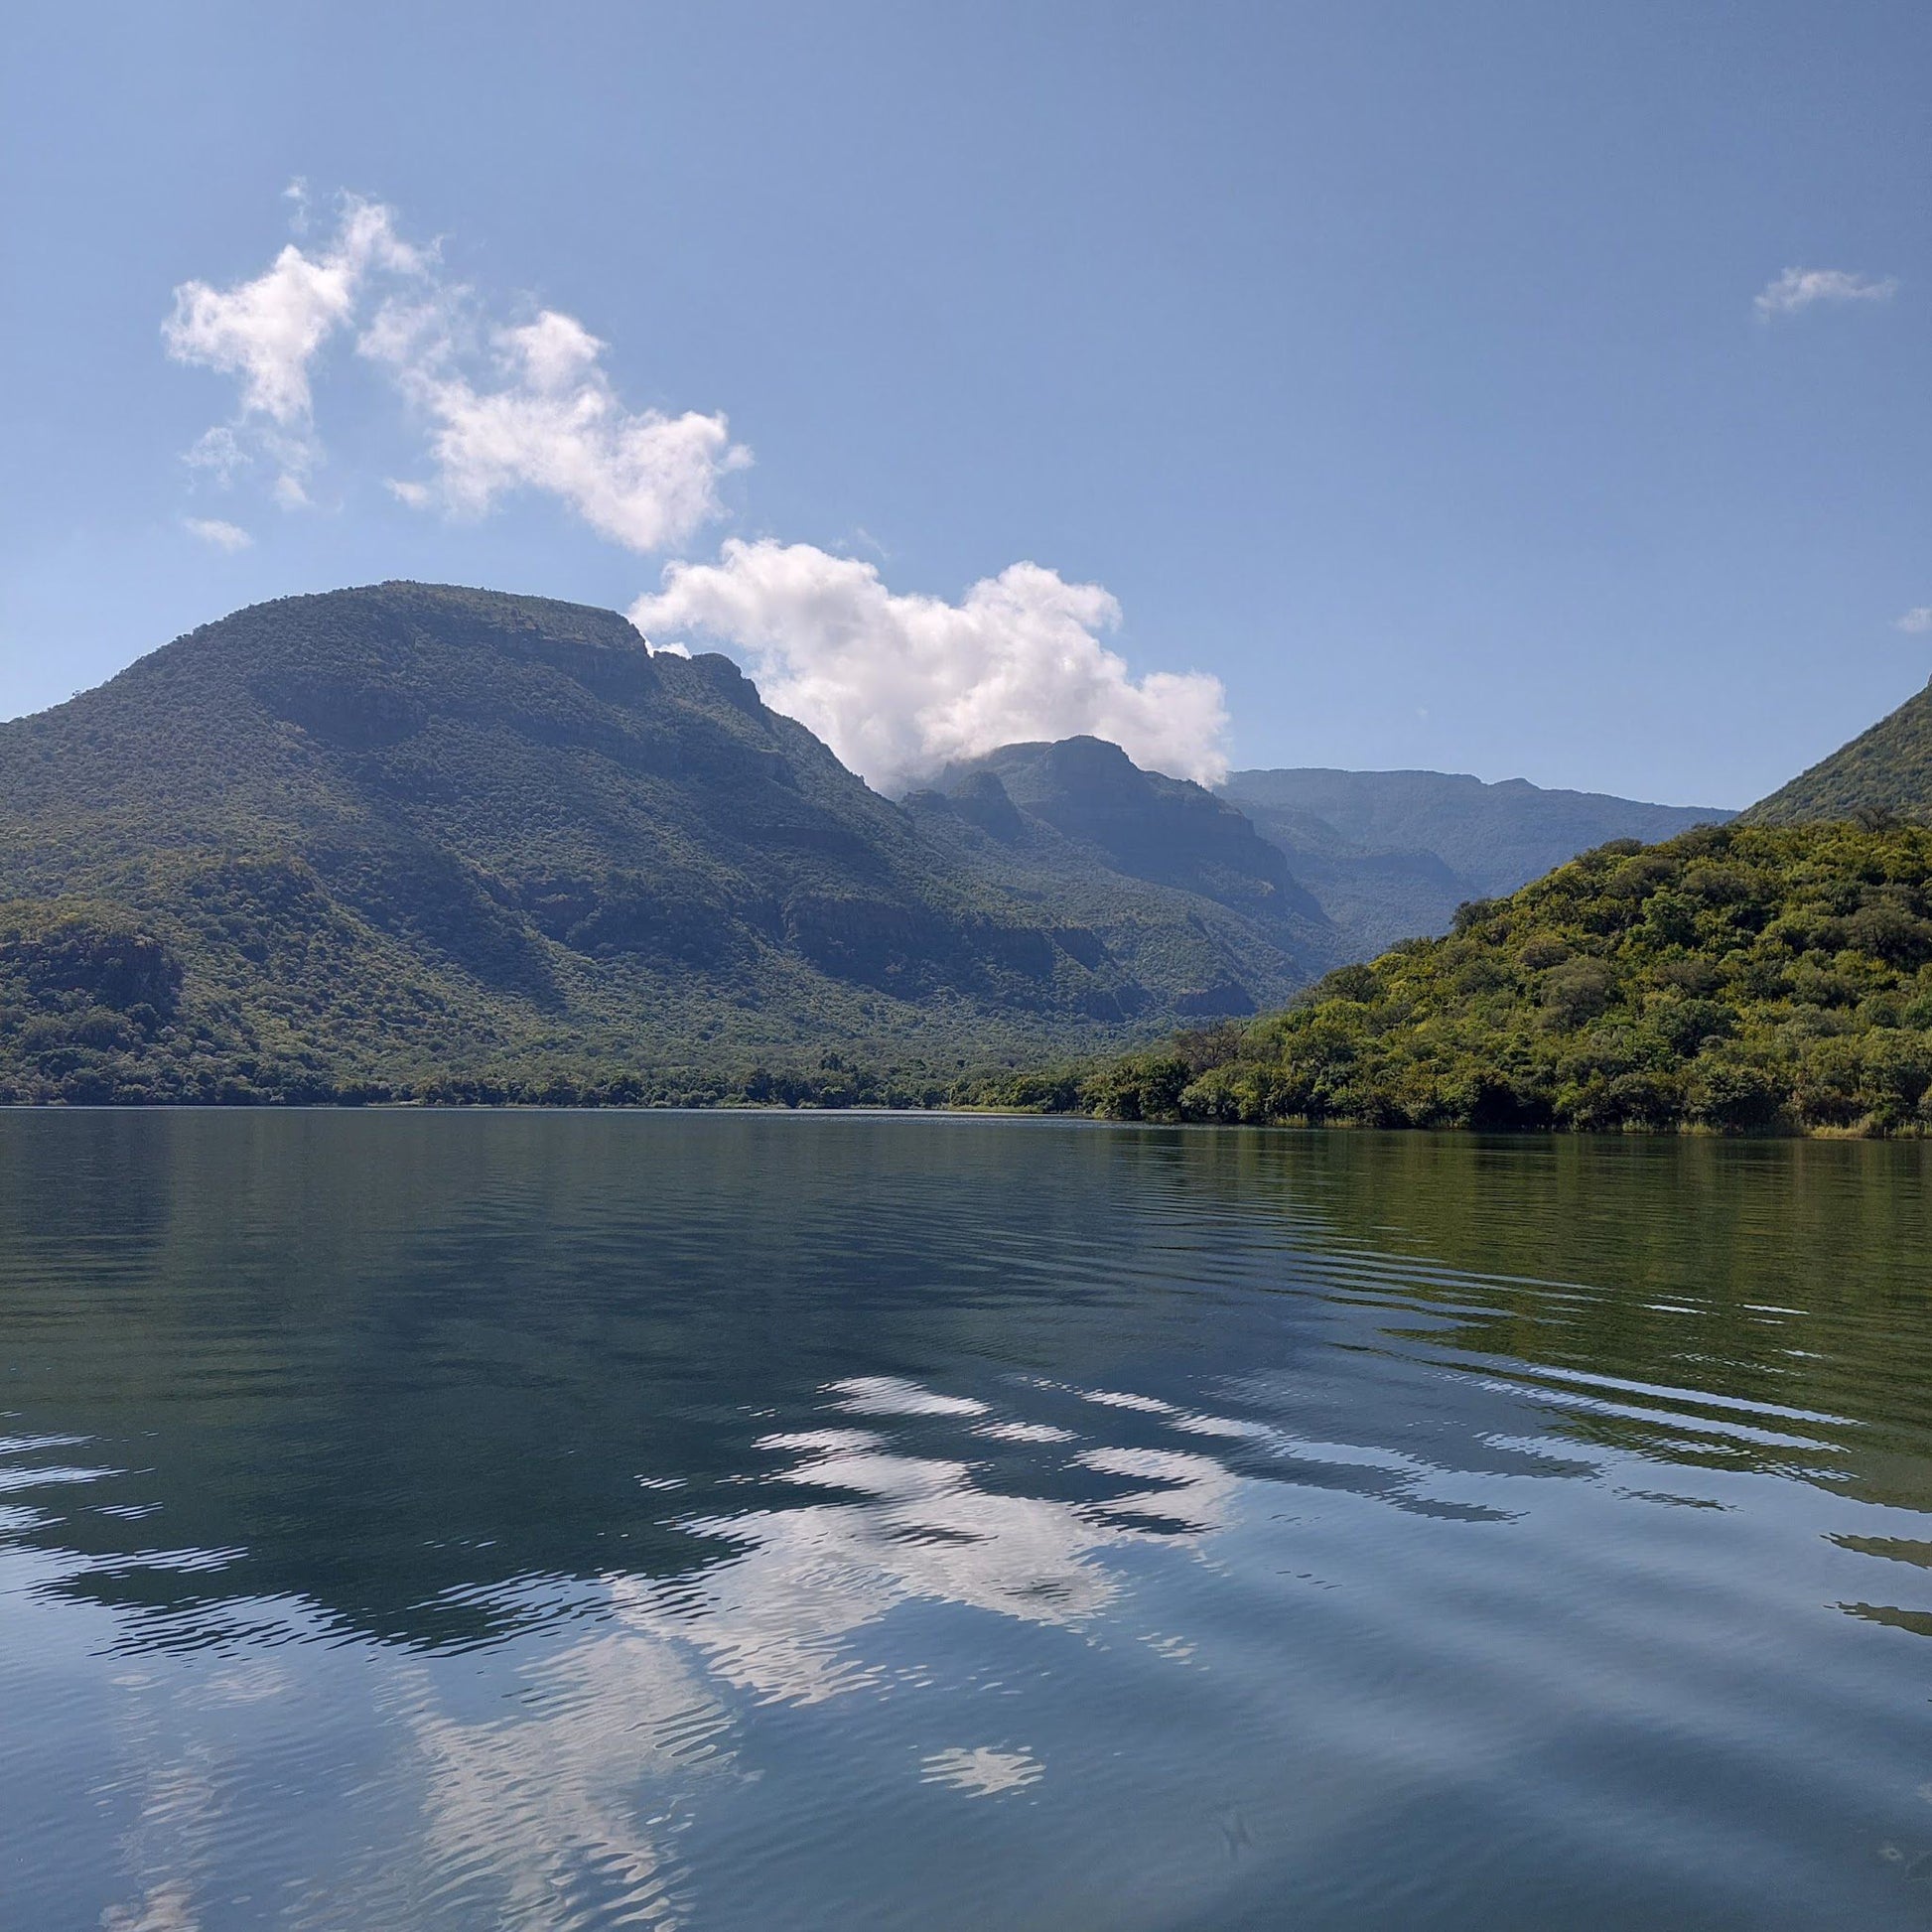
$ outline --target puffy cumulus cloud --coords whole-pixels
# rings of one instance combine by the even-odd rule
[[[1820,303],[1883,302],[1896,293],[1896,278],[1877,278],[1837,269],[1805,269],[1790,267],[1758,293],[1753,302],[1761,320],[1796,313]]]
[[[183,523],[188,532],[200,540],[225,552],[232,553],[251,546],[254,539],[247,530],[229,521],[212,518],[185,517]]]
[[[290,243],[263,274],[223,290],[193,280],[176,288],[174,310],[162,329],[168,352],[178,360],[207,366],[239,379],[243,414],[260,414],[285,427],[307,421],[313,408],[308,366],[327,339],[350,320],[360,285],[373,266],[418,273],[425,258],[396,235],[391,209],[353,197],[345,203],[341,222],[331,245],[313,255]]]
[[[853,768],[887,791],[915,782],[949,760],[977,756],[1009,742],[1088,734],[1115,741],[1139,763],[1210,783],[1225,775],[1225,700],[1219,680],[1204,673],[1151,673],[1137,681],[1100,636],[1119,622],[1119,606],[1103,587],[1067,582],[1039,564],[1020,563],[974,585],[959,602],[889,590],[873,564],[806,545],[732,539],[715,564],[672,563],[658,592],[639,598],[628,615],[655,646],[696,635],[735,647],[751,658],[769,704],[809,725]]]
[[[273,495],[287,507],[304,504],[321,448],[315,432],[314,367],[333,340],[352,334],[364,366],[381,370],[428,438],[432,477],[389,484],[399,501],[462,515],[484,515],[510,490],[532,489],[555,496],[603,536],[642,552],[679,544],[719,513],[718,484],[723,475],[750,462],[720,414],[633,412],[622,405],[603,361],[606,345],[569,315],[548,308],[522,324],[494,319],[472,288],[445,276],[438,252],[404,240],[392,207],[350,196],[342,202],[334,234],[312,248],[290,242],[263,273],[225,288],[195,280],[180,286],[162,335],[171,357],[234,377],[239,391],[237,413],[203,437],[187,455],[195,471],[223,487],[259,464],[273,469]],[[307,189],[299,181],[287,191],[299,234],[311,219]]]
[[[435,481],[391,483],[395,495],[416,507],[438,504],[460,515],[483,515],[507,491],[524,486],[556,496],[601,535],[643,553],[681,542],[719,514],[718,480],[750,462],[749,452],[731,442],[725,416],[688,411],[675,417],[623,408],[601,362],[606,345],[569,315],[547,309],[527,325],[486,330],[490,372],[481,379],[465,366],[460,304],[395,302],[387,303],[360,339],[361,353],[392,370],[406,394],[431,424]]]
[[[1896,628],[1909,634],[1924,634],[1932,631],[1932,606],[1919,606],[1904,612],[1893,621]]]
[[[371,274],[417,276],[427,272],[429,256],[399,238],[391,208],[352,196],[345,199],[333,239],[312,253],[290,242],[263,273],[223,289],[196,279],[179,285],[162,334],[170,357],[234,377],[240,392],[237,418],[198,443],[190,461],[216,470],[222,482],[260,453],[278,469],[278,493],[286,502],[306,499],[303,479],[314,462],[312,364],[330,338],[349,325]],[[306,216],[306,197],[296,205]]]

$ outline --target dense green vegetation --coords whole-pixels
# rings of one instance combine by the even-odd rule
[[[1924,830],[1897,823],[1784,825],[1860,806],[1921,813],[1932,801],[1932,695],[1923,695],[1738,822],[1650,848],[1614,841],[1503,899],[1465,903],[1445,939],[1407,942],[1257,1021],[1339,960],[1375,917],[1405,916],[1472,876],[1509,877],[1538,839],[1562,843],[1606,812],[1667,808],[1420,774],[1249,773],[1235,790],[1262,820],[1089,739],[1009,747],[897,804],[871,791],[802,726],[769,711],[729,659],[653,656],[616,614],[528,598],[401,584],[262,605],[181,639],[69,705],[0,727],[0,1102],[516,1101],[587,1104],[1016,1105],[1150,1119],[1898,1132],[1932,1122],[1932,946]],[[1428,834],[1441,853],[1354,845]]]
[[[372,1103],[414,1101],[432,1104],[930,1106],[944,1102],[964,1061],[857,1063],[835,1050],[703,1063],[634,1064],[564,1041],[486,1062],[425,1068],[398,1052],[394,1066],[365,1072],[332,1057],[330,1036],[298,1027],[303,981],[185,997],[196,977],[156,925],[111,904],[66,899],[0,906],[0,1103],[134,1104]],[[450,1020],[419,988],[393,1018],[399,1030],[419,1018],[438,1030]],[[252,919],[260,901],[251,895],[242,913],[218,898],[207,919]],[[260,926],[243,924],[239,943],[268,957],[271,940]],[[333,956],[325,930],[311,963],[326,976]],[[349,1001],[383,997],[350,979]]]
[[[1167,1047],[1049,1072],[978,1081],[962,1098],[1130,1119],[1599,1130],[1920,1132],[1932,1123],[1932,831],[1867,812],[1863,823],[1708,827],[1648,849],[1630,841],[1608,843],[1505,898],[1465,904],[1448,937],[1409,943],[1331,974],[1284,1013],[1185,1034]]]
[[[770,711],[728,658],[654,656],[617,614],[540,600],[402,584],[260,605],[176,641],[67,706],[0,726],[0,1101],[429,1099],[933,1101],[969,1066],[1155,1036],[1180,1021],[1275,1004],[1338,958],[1327,923],[1262,879],[1224,877],[1212,862],[1230,821],[1272,860],[1245,822],[1200,789],[1125,768],[1140,792],[1135,834],[1162,848],[1163,864],[1068,833],[1012,805],[989,775],[964,796],[896,803],[872,791],[803,727]]]

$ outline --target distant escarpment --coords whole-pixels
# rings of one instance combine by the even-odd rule
[[[1423,770],[1355,771],[1319,768],[1235,771],[1220,789],[1281,852],[1297,878],[1340,932],[1352,958],[1368,958],[1401,939],[1446,933],[1458,903],[1514,891],[1574,857],[1612,839],[1662,840],[1701,824],[1725,822],[1734,814],[1716,807],[1659,805],[1609,795],[1539,787],[1519,778],[1487,783],[1470,776]]]

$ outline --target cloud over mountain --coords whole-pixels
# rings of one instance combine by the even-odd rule
[[[314,367],[333,339],[353,332],[361,364],[385,375],[426,435],[433,478],[390,483],[399,501],[481,516],[512,489],[534,489],[559,499],[602,535],[634,550],[653,551],[683,543],[720,512],[718,480],[751,460],[720,415],[626,410],[602,360],[606,346],[574,318],[549,308],[523,324],[497,320],[473,288],[445,276],[437,251],[402,240],[392,207],[345,196],[334,235],[312,251],[290,242],[261,274],[223,289],[200,280],[181,284],[162,334],[171,357],[236,378],[238,410],[198,442],[189,460],[223,483],[264,462],[275,471],[275,495],[287,506],[308,501],[308,479],[322,453],[315,427]],[[307,222],[307,199],[296,200],[298,221]]]
[[[725,416],[689,411],[673,418],[651,410],[632,414],[621,405],[601,360],[606,345],[565,313],[545,309],[531,324],[487,329],[487,367],[480,375],[467,367],[448,300],[440,304],[387,304],[358,344],[363,354],[390,370],[410,402],[432,426],[433,483],[392,482],[393,493],[411,505],[441,504],[458,515],[483,515],[508,490],[528,486],[556,496],[602,536],[643,553],[684,541],[721,511],[716,485],[723,474],[750,464],[750,452],[731,443]]]
[[[313,432],[312,363],[329,340],[350,323],[372,272],[417,278],[427,272],[430,257],[398,238],[390,208],[354,197],[345,198],[335,237],[313,254],[290,242],[263,273],[224,289],[195,279],[177,286],[173,311],[163,326],[163,340],[172,358],[234,376],[239,390],[237,417],[202,438],[190,460],[216,472],[224,483],[259,453],[277,468],[276,493],[287,504],[306,501],[306,477],[318,454]]]
[[[340,198],[332,232],[316,238],[307,188],[288,191],[295,236],[260,273],[223,287],[197,279],[181,284],[162,334],[170,357],[233,378],[237,407],[188,453],[200,477],[222,488],[264,473],[284,507],[304,506],[324,452],[316,421],[325,357],[352,345],[332,375],[332,391],[357,372],[422,437],[423,472],[385,480],[398,503],[467,519],[487,515],[521,492],[550,496],[599,535],[635,553],[675,553],[724,513],[721,481],[752,462],[722,413],[627,408],[607,365],[608,345],[573,316],[553,307],[502,308],[448,272],[439,246],[408,241],[394,207],[352,195]],[[674,562],[631,614],[661,650],[699,636],[748,655],[773,704],[802,720],[873,783],[891,790],[1007,743],[1089,734],[1117,742],[1143,766],[1212,782],[1225,774],[1226,702],[1219,680],[1200,672],[1134,675],[1102,638],[1120,623],[1119,606],[1106,590],[1023,561],[973,585],[958,602],[889,590],[874,565],[804,543],[730,540],[715,563]],[[215,548],[237,549],[252,539],[226,518],[196,515],[184,527]]]
[[[973,585],[959,602],[890,591],[873,564],[801,544],[731,539],[715,564],[672,563],[658,592],[639,599],[628,615],[654,644],[699,637],[730,646],[751,658],[769,704],[803,721],[873,784],[891,791],[915,781],[951,759],[975,757],[1017,740],[1090,734],[1119,743],[1138,763],[1211,783],[1225,774],[1226,707],[1219,679],[1203,673],[1151,673],[1137,681],[1101,639],[1121,619],[1117,601],[1099,585],[1067,583],[1052,570],[1025,561]]]

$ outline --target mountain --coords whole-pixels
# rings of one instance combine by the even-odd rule
[[[1097,872],[1136,880],[1146,890],[1224,909],[1292,958],[1339,963],[1346,946],[1311,894],[1291,875],[1285,858],[1243,814],[1197,784],[1141,769],[1114,744],[1083,736],[1057,742],[1015,744],[945,770],[934,792],[917,794],[905,802],[924,817],[936,813],[966,820],[1021,867],[1059,875],[1062,892],[1078,893],[1080,880]],[[1255,983],[1266,976],[1266,957],[1252,957],[1216,986],[1190,998],[1186,1009],[1193,1014],[1253,1012]]]
[[[1776,824],[1844,818],[1859,810],[1888,812],[1899,816],[1924,818],[1932,814],[1932,685],[1925,687],[1873,727],[1749,809],[1744,818],[1753,823]]]
[[[977,1079],[962,1090],[981,1101],[1129,1118],[1508,1128],[1932,1133],[1932,826],[1922,823],[1932,805],[1932,689],[1744,814],[1647,846],[1636,836],[1612,838],[1511,893],[1459,905],[1447,936],[1410,940],[1331,974],[1282,1012],[1244,1026],[1223,1023],[1115,1060]],[[1347,831],[1402,838],[1430,828],[1441,851],[1492,885],[1537,836],[1572,835],[1591,815],[1674,812],[1613,799],[1415,773],[1239,773],[1226,789],[1246,802],[1262,829],[1291,835],[1317,858]],[[1319,897],[1330,881],[1303,855],[1296,868]],[[1451,809],[1433,827],[1428,814],[1447,799]]]
[[[1718,808],[1653,805],[1602,794],[1541,788],[1519,778],[1488,784],[1471,776],[1426,771],[1359,772],[1319,768],[1235,771],[1220,789],[1282,852],[1296,875],[1342,934],[1353,957],[1367,957],[1406,937],[1444,932],[1459,902],[1509,893],[1585,851],[1613,839],[1662,840],[1702,823],[1724,823],[1733,814]]]
[[[395,582],[253,607],[154,651],[94,692],[0,728],[0,1098],[239,1099],[390,1094],[655,1097],[866,1093],[844,1058],[955,1069],[965,1058],[1100,1042],[1186,1019],[1274,1003],[1340,956],[1333,931],[1238,815],[1194,788],[1117,768],[1204,826],[1199,856],[1138,857],[1101,822],[1063,830],[1014,803],[993,771],[902,806],[875,794],[800,724],[771,712],[728,658],[653,655],[619,615],[546,600]]]
[[[1705,827],[1654,847],[1619,840],[1581,857],[1506,898],[1464,906],[1449,936],[1400,945],[1371,963],[1344,966],[1285,1012],[1244,1027],[1226,1024],[1110,1063],[980,1083],[975,1098],[1129,1118],[1599,1130],[1693,1126],[1718,1131],[1932,1132],[1932,829],[1889,823]]]

